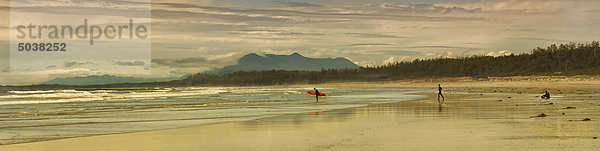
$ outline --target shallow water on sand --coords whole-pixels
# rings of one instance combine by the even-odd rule
[[[0,145],[40,141],[65,138],[154,130],[233,121],[240,121],[294,113],[315,112],[363,106],[375,103],[384,103],[416,99],[424,96],[412,94],[415,90],[396,88],[345,88],[335,87],[318,89],[329,96],[319,98],[320,103],[314,103],[314,96],[305,93],[313,88],[288,87],[189,87],[187,88],[159,88],[147,90],[57,90],[23,91],[8,91],[0,92]]]

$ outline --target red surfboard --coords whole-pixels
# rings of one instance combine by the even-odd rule
[[[308,91],[306,92],[313,95],[317,95],[315,93],[317,92],[314,91]],[[319,92],[319,96],[326,96],[326,94],[321,92]]]

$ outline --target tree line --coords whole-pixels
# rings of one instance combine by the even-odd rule
[[[222,75],[199,73],[182,80],[154,83],[157,84],[183,86],[206,85],[230,85],[234,86],[295,84],[309,84],[333,82],[360,81],[383,81],[416,78],[445,77],[463,77],[465,76],[482,78],[496,76],[540,75],[595,75],[600,74],[600,49],[599,42],[595,41],[590,43],[582,44],[570,43],[557,45],[555,44],[551,45],[546,48],[535,48],[530,53],[514,54],[499,56],[493,56],[479,55],[451,58],[435,58],[417,59],[410,61],[401,61],[380,66],[372,67],[363,67],[356,69],[323,69],[320,71],[289,71],[281,70],[259,71],[240,71]]]

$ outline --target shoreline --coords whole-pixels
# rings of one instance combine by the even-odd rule
[[[212,123],[199,124],[195,125],[179,127],[160,129],[144,130],[138,131],[118,132],[103,134],[97,134],[81,136],[68,137],[48,139],[43,139],[32,141],[7,144],[0,144],[0,151],[2,148],[2,146],[6,146],[24,144],[37,143],[44,142],[61,140],[66,139],[76,139],[90,137],[117,135],[135,133],[151,132],[156,131],[160,131],[178,129],[193,127],[198,127],[207,126],[237,122],[245,122],[249,121],[265,119],[283,117],[293,115],[301,115],[309,113],[315,113],[332,112],[340,110],[346,110],[350,109],[366,107],[370,105],[379,104],[387,104],[391,102],[386,103],[378,103],[366,104],[362,106],[332,109],[327,109],[323,111],[315,112],[308,111],[300,113],[288,113],[276,115],[262,116],[256,117],[252,116],[248,116],[248,119],[238,120],[224,121]],[[322,105],[327,105],[326,99],[325,102],[314,103],[312,102],[306,102],[307,104]],[[404,92],[404,94],[411,95],[415,95],[416,92],[407,92],[409,93]],[[401,100],[404,101],[414,101],[422,98],[417,98],[410,100]],[[211,119],[210,117],[205,119]]]
[[[303,86],[326,85],[349,85],[390,84],[388,83],[396,84],[401,83],[399,84],[420,85],[426,83],[478,83],[501,82],[518,82],[551,83],[566,83],[589,82],[600,83],[600,75],[529,75],[527,76],[517,76],[495,77],[436,77],[412,78],[397,80],[369,81],[347,81],[323,83],[311,84],[293,84],[271,85],[209,85],[183,86],[176,86],[172,85],[166,86],[157,86],[153,85],[139,86],[122,86],[124,85],[131,84],[135,85],[140,83],[119,83],[103,85],[34,85],[0,85],[0,90],[40,90],[63,89],[80,89],[84,90],[105,89],[109,90],[112,89],[130,89],[134,90],[143,89],[150,89],[158,87],[166,88],[167,87],[284,87]]]
[[[241,124],[243,125],[249,123],[259,123],[267,121],[272,122],[290,122],[290,118],[301,116],[312,116],[353,114],[355,113],[347,113],[355,110],[359,110],[372,107],[385,106],[391,105],[394,106],[400,102],[410,102],[424,100],[428,97],[426,96],[425,98],[387,103],[380,103],[370,104],[365,106],[336,109],[326,111],[297,113],[279,115],[254,119],[239,121],[234,121],[214,123],[204,124],[175,128],[153,130],[121,133],[108,134],[94,135],[78,137],[72,137],[59,139],[45,140],[30,142],[12,144],[0,145],[0,150],[14,151],[21,150],[55,150],[59,148],[65,149],[65,147],[70,148],[69,150],[80,150],[80,149],[62,145],[54,146],[55,142],[70,144],[72,140],[76,142],[82,140],[93,139],[93,141],[97,141],[97,139],[103,139],[103,137],[120,137],[124,136],[127,137],[133,135],[153,133],[159,133],[182,130],[187,131],[186,129],[201,129],[207,127],[219,127],[222,125]],[[302,122],[314,122],[315,119],[303,119]],[[105,150],[102,148],[96,148],[96,150]],[[424,95],[419,93],[416,95]],[[53,146],[49,148],[47,145]],[[120,150],[115,148],[113,149]]]
[[[597,146],[598,140],[592,137],[600,137],[600,106],[599,95],[595,94],[600,88],[594,87],[595,82],[560,84],[552,83],[553,96],[552,100],[539,100],[535,92],[544,89],[546,85],[532,85],[526,82],[508,83],[501,85],[494,83],[475,83],[450,82],[441,84],[445,89],[446,102],[442,105],[437,104],[435,92],[429,93],[423,92],[426,98],[391,103],[371,104],[366,106],[332,110],[328,111],[280,115],[252,120],[206,124],[179,128],[104,135],[100,135],[36,142],[6,145],[0,145],[0,150],[79,150],[84,147],[90,150],[164,150],[174,148],[178,150],[194,150],[201,149],[222,150],[391,150],[402,148],[409,150],[485,150],[492,146],[500,150],[563,150],[567,149],[590,150]],[[396,82],[379,84],[344,84],[348,86],[365,87],[397,87],[429,90],[435,82],[413,83]],[[465,141],[473,144],[460,147]],[[557,90],[564,93],[553,93]],[[592,120],[584,121],[585,117]]]
[[[499,150],[560,150],[571,149],[588,150],[598,147],[598,140],[591,137],[600,136],[599,122],[595,119],[600,119],[598,102],[574,101],[557,96],[554,104],[549,106],[547,102],[534,99],[534,94],[506,92],[481,95],[477,93],[457,93],[460,91],[451,91],[445,94],[447,99],[444,105],[438,105],[434,93],[422,93],[428,97],[420,99],[390,103],[370,104],[366,106],[318,112],[282,115],[252,120],[203,125],[171,129],[119,134],[82,137],[57,140],[0,146],[0,150],[77,150],[84,148],[91,150],[193,150],[201,149],[214,150],[372,150],[484,150],[494,147]],[[577,121],[585,117],[591,118],[591,121]],[[566,109],[566,106],[577,106],[577,109]],[[542,112],[548,117],[535,117]],[[587,97],[572,94],[568,96]],[[562,116],[560,112],[568,113]]]

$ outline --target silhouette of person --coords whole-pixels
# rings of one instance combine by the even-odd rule
[[[315,90],[316,102],[318,103],[319,92],[316,88],[312,88]]]
[[[544,90],[544,95],[541,96],[541,98],[549,99],[550,97],[550,95],[548,91],[546,90]]]
[[[440,100],[440,96],[441,96],[443,100],[442,99],[442,103],[445,99],[443,95],[442,94],[442,88],[440,84],[438,84],[438,103]]]

